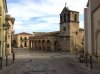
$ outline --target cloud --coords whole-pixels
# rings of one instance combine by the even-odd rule
[[[83,27],[84,22],[83,24],[83,10],[86,5],[87,1],[88,0],[7,0],[8,6],[8,10],[9,14],[10,14],[16,19],[15,22],[14,28],[16,33],[22,32],[23,31],[32,33],[34,31],[45,31],[47,32],[59,30],[59,14],[60,14],[62,10],[65,5],[65,2],[67,2],[67,7],[68,5],[69,9],[76,11],[79,11],[80,13],[80,21]]]

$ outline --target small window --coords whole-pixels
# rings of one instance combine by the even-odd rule
[[[79,32],[76,32],[76,36],[78,33]]]
[[[9,48],[9,44],[7,44],[7,48]]]
[[[80,43],[83,45],[83,42]]]

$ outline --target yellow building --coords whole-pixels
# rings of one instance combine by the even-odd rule
[[[12,44],[13,32],[14,30],[13,29],[15,18],[11,17],[10,15],[6,15],[6,23],[8,24],[8,28],[4,29],[6,30],[5,35],[5,37],[6,41],[5,39],[6,43],[6,55],[10,55],[13,51],[12,48]]]
[[[6,0],[0,0],[0,57],[1,59],[4,55],[5,57],[5,31],[4,27],[5,21],[5,15],[7,12],[7,5]]]
[[[15,38],[16,42],[15,40],[16,44],[16,47],[21,48],[29,48],[29,37],[33,35],[29,33],[21,32],[23,33],[15,34]]]

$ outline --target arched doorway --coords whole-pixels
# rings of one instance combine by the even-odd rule
[[[45,49],[45,40],[42,40],[42,45],[44,51]]]
[[[39,40],[38,42],[39,50],[41,50],[41,41]]]
[[[51,51],[51,44],[50,40],[47,40],[47,51]]]
[[[25,41],[24,46],[25,47],[27,47],[27,43]]]
[[[55,51],[58,51],[58,41],[55,41],[54,43]]]

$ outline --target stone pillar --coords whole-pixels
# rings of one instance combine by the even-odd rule
[[[30,48],[30,39],[29,41],[29,50]]]

